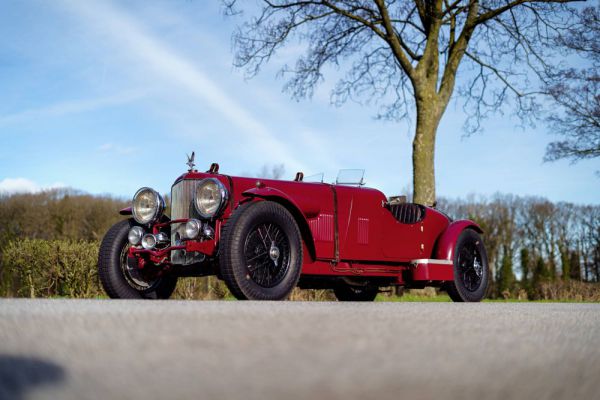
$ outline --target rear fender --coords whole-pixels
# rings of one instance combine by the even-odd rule
[[[242,193],[243,196],[277,202],[286,208],[292,215],[296,221],[312,262],[316,259],[316,252],[313,237],[306,218],[310,215],[318,215],[320,208],[318,204],[305,204],[301,207],[285,193],[277,189],[266,187],[256,188],[247,190]]]
[[[468,220],[459,220],[450,224],[437,240],[434,253],[434,259],[445,260],[453,260],[455,245],[461,233],[466,229],[472,229],[481,234],[484,232],[475,222]]]

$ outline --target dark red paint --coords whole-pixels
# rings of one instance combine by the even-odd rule
[[[211,240],[198,241],[190,240],[183,245],[155,251],[131,248],[130,255],[148,259],[155,263],[170,265],[167,256],[170,250],[179,249],[200,252],[210,257],[216,255],[222,225],[241,203],[249,201],[275,201],[286,207],[294,217],[300,229],[304,243],[304,262],[302,271],[304,276],[385,277],[400,285],[412,282],[440,283],[453,280],[453,254],[456,241],[463,229],[473,229],[481,233],[481,228],[471,221],[465,220],[451,222],[447,216],[433,208],[425,207],[425,217],[415,224],[400,223],[386,207],[387,198],[381,191],[370,188],[303,182],[226,176],[218,173],[200,173],[195,171],[184,174],[177,179],[200,179],[212,177],[222,182],[229,191],[230,198],[226,207],[215,223],[215,237]],[[124,215],[131,215],[131,207],[120,211]],[[154,232],[169,222],[154,225]]]

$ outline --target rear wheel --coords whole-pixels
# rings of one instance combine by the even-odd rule
[[[466,229],[459,237],[456,243],[454,251],[454,282],[449,283],[446,288],[451,299],[456,302],[478,302],[485,298],[489,284],[490,277],[487,256],[482,238],[478,233],[471,229]]]
[[[367,302],[374,301],[379,291],[378,287],[368,286],[361,287],[357,286],[353,286],[346,284],[338,284],[334,289],[334,293],[336,297],[339,301],[356,301]]]
[[[111,298],[130,299],[168,299],[175,289],[177,278],[171,275],[161,275],[159,268],[153,265],[148,265],[141,269],[134,265],[130,265],[127,259],[130,246],[127,238],[129,229],[135,224],[130,220],[124,220],[112,226],[104,237],[99,250],[98,267],[98,272],[101,283],[106,292]]]
[[[286,299],[296,285],[300,276],[302,265],[302,241],[299,229],[292,215],[281,205],[268,201],[260,201],[242,205],[236,210],[223,229],[220,245],[220,267],[223,278],[232,294],[238,299],[261,300],[277,300]]]

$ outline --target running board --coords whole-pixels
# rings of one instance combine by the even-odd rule
[[[414,281],[454,281],[454,269],[452,260],[434,259],[416,259],[409,262],[414,269],[412,271],[412,277]]]

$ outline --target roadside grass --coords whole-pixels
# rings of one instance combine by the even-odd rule
[[[375,302],[453,302],[448,295],[443,292],[433,296],[406,293],[401,296],[385,294],[380,294],[376,297]],[[600,301],[590,301],[571,299],[547,300],[536,300],[516,299],[511,298],[507,299],[484,299],[483,303],[600,303]],[[337,301],[332,297],[324,296],[324,298],[320,298],[302,299],[301,297],[295,300],[306,301]],[[223,301],[238,301],[231,293],[227,292],[224,297],[219,300]],[[94,296],[93,299],[102,300],[110,299],[107,295]],[[68,299],[68,296],[52,296],[52,298],[57,298]],[[215,301],[220,299],[211,299]]]
[[[402,296],[395,296],[385,295],[379,294],[374,301],[379,302],[452,302],[448,295],[444,294],[441,294],[433,296],[425,296],[406,293]]]
[[[405,294],[402,296],[395,296],[383,295],[379,294],[375,300],[377,302],[450,302],[452,301],[447,294],[439,294],[435,296],[426,296],[410,294]],[[544,300],[534,300],[514,299],[508,298],[510,299],[486,299],[482,302],[489,303],[600,303],[597,301],[584,301],[572,299]]]
[[[405,294],[402,296],[393,296],[379,294],[375,300],[375,302],[452,302],[448,295],[444,294],[440,294],[435,296],[426,296],[410,294]],[[483,303],[600,303],[599,301],[582,301],[571,299],[549,300],[534,300],[512,299],[484,299]],[[226,296],[220,299],[213,299],[211,300],[232,301],[237,301],[237,299],[232,295],[228,293]],[[111,300],[107,295],[91,297],[94,300]],[[66,296],[49,296],[50,299],[72,299],[72,297]],[[316,300],[312,299],[308,300],[302,299],[294,299],[297,301],[333,301],[330,299],[320,299]],[[186,300],[179,298],[172,298],[175,300]],[[209,299],[200,299],[204,301]]]
[[[38,297],[36,298],[43,299],[41,298],[50,299],[63,300],[78,299],[99,300],[110,300],[111,298],[107,295],[98,295],[90,297],[82,298],[75,298],[71,296],[63,295],[53,295],[49,296]]]
[[[499,303],[507,302],[514,303],[600,303],[600,301],[587,300],[567,299],[545,300],[536,300],[514,299],[486,299],[482,302]]]
[[[452,302],[449,296],[443,292],[435,294],[425,294],[405,293],[401,296],[387,293],[381,293],[376,297],[375,302]],[[331,292],[324,290],[314,291],[300,290],[296,290],[290,300],[293,301],[310,301],[314,302],[325,301],[337,301]],[[600,301],[589,300],[571,299],[543,300],[533,300],[509,298],[508,299],[497,298],[493,299],[486,299],[482,302],[489,303],[600,303]],[[194,300],[238,301],[229,291],[226,291],[221,298],[212,297],[196,298]],[[109,300],[110,298],[106,295],[97,295],[88,298],[96,300]],[[73,299],[69,296],[65,296],[53,295],[46,297],[52,299]],[[192,300],[173,295],[172,300]]]

